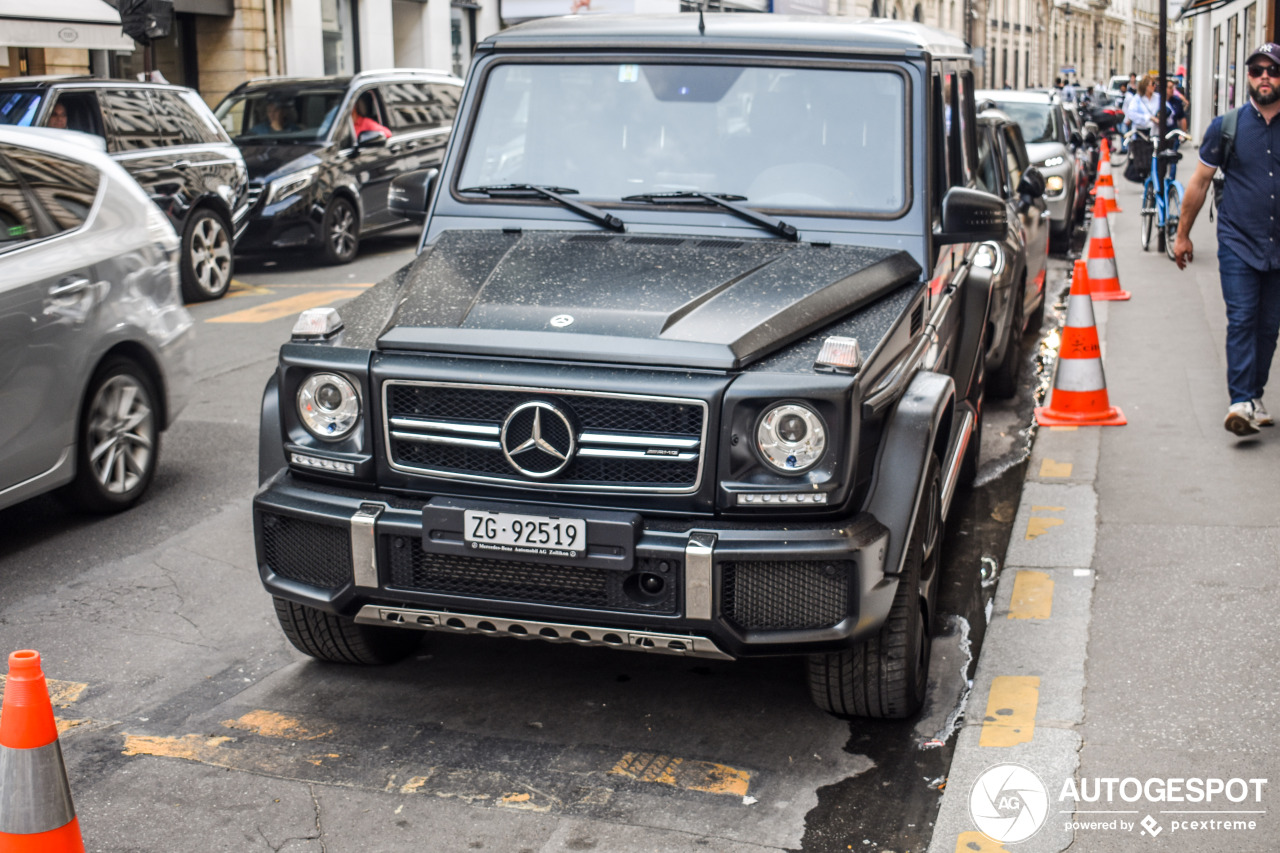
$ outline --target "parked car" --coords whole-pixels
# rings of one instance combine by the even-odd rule
[[[1127,75],[1114,75],[1110,78],[1107,88],[1107,94],[1111,101],[1112,105],[1122,105],[1123,99],[1128,87],[1129,79]]]
[[[241,149],[249,168],[252,209],[248,227],[237,248],[245,252],[295,248],[320,248],[324,261],[335,265],[355,259],[361,236],[407,223],[387,206],[390,180],[404,172],[440,166],[458,105],[463,81],[440,72],[401,69],[367,72],[345,77],[259,79],[240,85],[217,106],[216,116]],[[369,128],[358,134],[353,126],[353,111],[358,111]]]
[[[1083,178],[1079,183],[1085,190],[1079,194],[1076,207],[1078,221],[1082,222],[1086,212],[1089,189],[1093,187],[1096,178],[1099,149],[1097,126],[1082,115],[1080,105],[1073,103],[1063,103],[1063,110],[1067,123],[1069,145],[1077,160],[1078,172]]]
[[[1030,162],[1019,125],[1001,111],[989,108],[978,115],[978,187],[1003,198],[1008,206],[1008,228],[1003,240],[983,242],[974,262],[991,269],[993,277],[992,298],[986,346],[987,389],[993,396],[1005,399],[1015,396],[1018,388],[1018,374],[1022,364],[1022,341],[1026,330],[1038,330],[1043,321],[1049,230],[1049,211],[1043,199],[1046,179]]]
[[[342,308],[304,312],[264,394],[254,528],[260,572],[287,638],[308,656],[370,665],[411,653],[419,630],[457,631],[719,659],[802,655],[815,703],[838,716],[911,717],[924,700],[945,518],[976,463],[991,272],[972,263],[981,243],[1006,237],[1007,203],[974,187],[978,140],[970,53],[959,38],[912,23],[730,15],[689,15],[544,19],[492,34],[477,49],[452,146],[439,174],[401,178],[396,204],[425,217],[424,246],[415,261]]]
[[[1046,177],[1045,199],[1051,214],[1051,249],[1055,252],[1065,252],[1069,246],[1075,224],[1082,219],[1087,197],[1088,185],[1072,149],[1072,142],[1061,102],[1055,94],[1001,90],[987,90],[978,92],[978,98],[1003,111],[1019,124],[1032,162]]]
[[[0,80],[0,125],[44,127],[60,126],[104,138],[110,155],[131,174],[170,220],[183,243],[180,264],[183,297],[189,302],[219,298],[227,292],[233,277],[233,242],[247,212],[244,202],[249,177],[242,157],[214,118],[206,103],[192,90],[178,86],[83,77],[24,77]]]
[[[0,128],[0,409],[0,508],[55,489],[84,509],[105,513],[130,507],[144,494],[157,468],[161,432],[170,426],[187,401],[191,376],[192,319],[181,303],[178,278],[179,242],[171,226],[131,176],[102,150],[101,140],[72,132]]]

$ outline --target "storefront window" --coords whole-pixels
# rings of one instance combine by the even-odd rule
[[[1214,27],[1213,36],[1213,80],[1211,89],[1212,93],[1212,115],[1220,115],[1222,69],[1221,62],[1222,45],[1221,34],[1221,26]]]
[[[1228,109],[1234,109],[1237,105],[1236,97],[1237,81],[1237,67],[1239,43],[1238,16],[1233,16],[1229,19],[1227,44],[1228,48],[1227,65],[1227,92],[1226,105]]]
[[[357,31],[356,0],[321,0],[321,13],[323,37],[324,71],[326,75],[357,73],[360,65],[356,37]]]

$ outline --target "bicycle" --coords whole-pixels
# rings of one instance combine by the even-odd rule
[[[1159,226],[1157,233],[1157,251],[1164,251],[1171,260],[1175,260],[1174,247],[1185,188],[1176,178],[1176,164],[1182,157],[1181,152],[1171,149],[1157,151],[1153,145],[1151,155],[1151,165],[1143,184],[1143,197],[1141,211],[1141,243],[1144,251],[1149,251],[1152,233]],[[1165,134],[1165,140],[1174,139],[1191,140],[1191,136],[1183,131],[1176,129]],[[1136,129],[1125,136],[1126,142],[1143,131]]]

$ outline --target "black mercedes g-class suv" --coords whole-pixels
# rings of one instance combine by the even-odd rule
[[[264,393],[254,526],[260,572],[288,638],[304,653],[331,661],[378,664],[409,654],[419,628],[728,659],[765,655],[805,655],[813,700],[836,715],[910,717],[923,702],[942,530],[953,495],[977,456],[990,273],[970,262],[979,242],[1005,236],[1005,202],[974,189],[976,124],[970,59],[958,39],[914,24],[687,14],[625,18],[598,16],[532,22],[492,36],[479,46],[442,170],[416,189],[427,219],[417,259],[343,308],[304,312]],[[399,206],[412,206],[413,188],[398,183]]]

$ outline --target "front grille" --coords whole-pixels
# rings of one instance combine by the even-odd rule
[[[460,386],[452,384],[390,380],[384,383],[384,427],[390,463],[399,470],[457,478],[509,482],[535,488],[660,492],[692,492],[698,487],[703,463],[707,408],[703,401],[530,388]],[[500,441],[503,424],[514,409],[534,400],[544,402],[563,412],[573,424],[577,450],[560,471],[544,479],[529,477],[514,468],[503,453]],[[551,416],[542,421],[542,436],[568,450],[563,424]],[[560,459],[526,453],[523,466],[537,474],[559,468]]]
[[[351,580],[353,575],[349,527],[320,524],[291,517],[264,512],[259,514],[263,538],[265,562],[268,568],[280,577],[325,589],[334,589]]]
[[[428,552],[423,550],[420,538],[389,535],[383,538],[383,552],[387,554],[390,587],[415,592],[571,607],[653,613],[674,613],[682,566],[676,561],[638,558],[631,572],[567,565],[528,563]],[[639,585],[640,574],[661,572],[665,583],[661,593],[654,595],[641,593]]]
[[[750,561],[721,563],[723,608],[725,618],[740,629],[753,631],[818,629],[835,625],[848,615],[849,585],[853,561]]]

